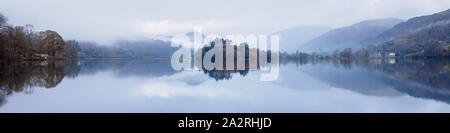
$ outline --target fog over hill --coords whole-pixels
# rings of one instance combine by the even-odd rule
[[[413,33],[430,28],[436,26],[445,25],[450,24],[450,9],[447,10],[442,12],[436,13],[429,15],[417,17],[412,18],[406,21],[394,26],[393,28],[386,31],[379,35],[375,43],[381,43],[387,41],[393,40],[399,37],[402,37],[407,35]]]
[[[299,27],[290,28],[274,33],[280,35],[280,51],[285,51],[290,53],[294,52],[300,48],[303,44],[331,30],[331,28],[326,26],[297,26]]]
[[[320,52],[327,52],[331,51],[335,49],[354,48],[354,49],[361,48],[368,46],[368,44],[363,42],[368,39],[374,38],[378,35],[388,30],[397,24],[404,20],[398,19],[394,19],[390,18],[388,19],[381,19],[369,20],[358,23],[345,27],[334,29],[310,41],[301,47],[301,51],[305,51],[309,52],[313,51]]]

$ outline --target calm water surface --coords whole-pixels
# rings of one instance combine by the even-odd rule
[[[172,69],[168,60],[134,60],[130,61],[110,60],[73,61],[21,63],[2,65],[0,69],[0,112],[450,112],[450,61],[446,60],[398,60],[322,61],[281,61],[279,78],[275,81],[259,81],[260,75],[266,71],[205,71],[201,70],[191,71],[176,71]]]

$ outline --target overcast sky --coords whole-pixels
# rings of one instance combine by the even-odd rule
[[[397,18],[406,19],[417,16],[426,15],[450,9],[450,0],[307,0],[200,0],[75,0],[0,0],[0,12],[9,18],[9,23],[16,25],[33,24],[36,30],[52,29],[58,32],[66,39],[74,39],[86,41],[96,41],[100,43],[107,43],[117,39],[132,39],[162,35],[169,35],[190,32],[194,26],[201,26],[206,33],[225,34],[259,34],[273,32],[296,26],[321,25],[335,28],[350,25],[367,19],[388,18]]]

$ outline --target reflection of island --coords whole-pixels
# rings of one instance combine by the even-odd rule
[[[450,73],[449,60],[439,59],[441,60],[411,60],[391,59],[389,60],[353,60],[341,61],[337,60],[333,61],[315,61],[311,60],[302,62],[297,64],[306,64],[310,63],[314,65],[305,70],[305,73],[330,85],[335,87],[352,90],[361,94],[383,96],[396,96],[401,93],[416,97],[433,99],[450,103]],[[329,68],[318,67],[315,65],[329,66]]]
[[[209,76],[209,77],[213,78],[217,81],[222,80],[230,80],[232,78],[232,74],[235,73],[239,73],[240,75],[245,77],[248,73],[249,72],[248,68],[247,70],[211,70],[209,71],[205,69],[203,69],[203,72]]]
[[[0,65],[0,105],[6,103],[6,97],[11,94],[19,92],[32,93],[34,88],[35,87],[54,88],[62,81],[64,77],[75,78],[80,70],[80,66],[78,66],[76,62],[72,61],[57,61],[53,62],[23,62]]]

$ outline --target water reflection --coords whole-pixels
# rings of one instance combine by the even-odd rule
[[[221,94],[233,98],[241,95],[245,97],[251,93],[262,95],[258,92],[249,91],[257,88],[268,93],[261,96],[275,101],[279,98],[295,99],[300,97],[294,95],[291,90],[306,93],[305,90],[321,90],[331,87],[373,97],[387,97],[392,98],[408,96],[419,99],[430,99],[450,104],[450,73],[449,60],[430,60],[393,59],[389,60],[280,60],[280,79],[272,82],[261,82],[253,75],[261,71],[237,70],[220,70],[208,71],[204,69],[197,71],[176,71],[172,69],[169,60],[90,60],[43,62],[25,62],[0,65],[0,112],[7,103],[8,98],[16,93],[33,95],[34,90],[40,88],[57,88],[67,80],[77,81],[77,84],[66,84],[63,88],[71,87],[71,92],[83,92],[83,96],[87,95],[81,89],[91,86],[98,88],[101,92],[92,91],[90,95],[97,96],[94,100],[104,96],[104,93],[110,93],[119,98],[136,84],[137,88],[141,88],[150,96],[160,95],[164,97],[170,97],[174,94],[182,97],[203,95],[208,97]],[[120,89],[115,90],[107,87],[97,87],[109,83]],[[111,77],[120,81],[108,81],[105,77]],[[72,93],[57,93],[62,97],[70,95]],[[300,103],[300,101],[288,100],[290,104]],[[172,101],[169,105],[178,106],[178,102]],[[99,81],[86,81],[82,79],[91,79],[90,77]],[[253,107],[259,107],[257,102],[252,102]],[[310,84],[314,80],[318,80],[318,84]],[[354,112],[350,109],[343,112]],[[328,97],[319,97],[324,100]],[[235,91],[242,91],[246,93],[240,93]],[[105,76],[104,73],[112,73]],[[291,109],[291,105],[285,109]],[[271,87],[260,88],[266,86]],[[195,98],[199,100],[205,99]],[[179,94],[186,93],[186,95]]]
[[[320,80],[325,83],[338,88],[346,89],[363,94],[378,96],[396,96],[402,93],[416,97],[433,99],[450,103],[450,77],[449,60],[435,60],[431,59],[427,60],[414,60],[410,59],[400,60],[391,59],[389,60],[344,60],[322,61],[310,61],[311,64],[317,67],[310,67],[303,71],[310,76]],[[302,65],[309,64],[304,61],[296,62],[294,63]],[[285,64],[288,62],[282,62]]]
[[[154,60],[84,60],[80,61],[81,67],[83,68],[80,73],[83,74],[95,74],[99,72],[110,71],[114,71],[116,76],[125,77],[129,76],[152,77],[156,77],[172,75],[178,72],[173,70],[171,66],[170,61],[165,59],[156,59]]]
[[[244,77],[248,74],[249,70],[248,69],[246,70],[209,70],[211,71],[204,69],[201,70],[210,77],[215,79],[216,81],[223,80],[230,80],[232,78],[232,74],[235,73],[239,73],[240,75]]]
[[[0,105],[3,105],[6,101],[7,96],[17,92],[32,93],[35,87],[54,88],[60,83],[61,83],[64,77],[75,78],[78,74],[81,69],[79,65],[72,61],[58,61],[56,62],[24,62],[8,64],[4,65],[0,65]]]

